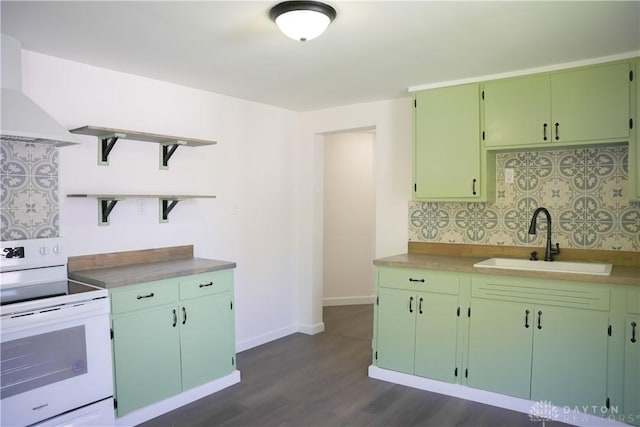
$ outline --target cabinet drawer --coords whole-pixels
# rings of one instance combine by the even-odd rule
[[[165,281],[151,282],[129,286],[119,289],[110,291],[111,313],[114,314],[154,307],[166,304],[176,303],[178,298],[178,292],[177,281],[174,279]]]
[[[233,270],[229,269],[219,271],[189,276],[179,279],[180,299],[183,300],[229,291],[233,288]]]
[[[380,268],[378,271],[378,285],[382,287],[422,291],[457,295],[459,292],[459,278],[457,274],[419,269],[389,268]]]

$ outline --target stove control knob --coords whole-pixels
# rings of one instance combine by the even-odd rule
[[[39,253],[44,256],[48,255],[49,253],[49,248],[45,246],[41,246],[39,249]]]
[[[53,253],[56,254],[61,254],[63,249],[62,246],[56,244],[56,245],[53,246]]]

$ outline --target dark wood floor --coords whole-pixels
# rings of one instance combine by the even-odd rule
[[[542,423],[531,421],[528,415],[367,378],[367,368],[371,362],[371,345],[373,310],[371,305],[324,307],[325,332],[313,336],[294,334],[278,340],[237,354],[237,364],[243,380],[238,384],[142,424],[143,427],[190,426],[323,426],[469,426],[478,427],[510,426],[536,427]],[[546,426],[561,424],[546,421]]]

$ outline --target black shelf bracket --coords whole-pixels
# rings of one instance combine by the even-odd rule
[[[99,150],[100,148],[98,165],[108,165],[108,157],[119,138],[126,138],[127,134],[117,133],[106,135],[98,137],[100,141]]]
[[[161,152],[160,155],[160,162],[161,160],[160,169],[168,169],[168,164],[169,160],[173,155],[178,147],[181,145],[186,145],[186,141],[177,140],[172,142],[162,143],[160,147]]]
[[[115,206],[119,200],[117,199],[99,199],[99,225],[109,225],[109,216]]]
[[[165,199],[160,199],[161,209],[160,216],[161,214],[160,221],[161,222],[168,222],[168,216],[169,214],[181,199],[171,199],[163,198]]]

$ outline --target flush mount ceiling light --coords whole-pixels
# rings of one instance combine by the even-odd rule
[[[321,35],[336,16],[336,10],[331,6],[321,2],[315,1],[297,1],[293,0],[283,2],[276,5],[270,10],[270,17],[284,34],[288,37],[295,40],[304,41],[313,39]]]

